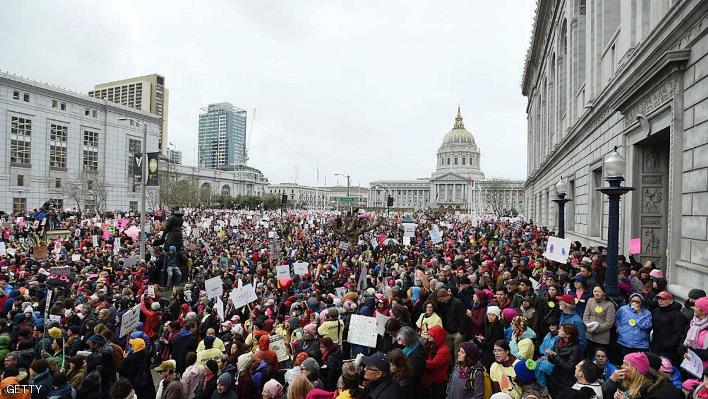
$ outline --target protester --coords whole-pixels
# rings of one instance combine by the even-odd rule
[[[456,365],[451,374],[447,390],[447,399],[477,399],[483,397],[485,378],[485,370],[480,361],[480,353],[476,344],[471,341],[463,342],[456,356]]]
[[[513,398],[518,399],[521,394],[521,390],[518,384],[513,381],[516,375],[514,366],[520,361],[510,354],[510,348],[507,342],[503,340],[497,340],[494,344],[493,350],[495,360],[490,369],[489,373],[494,393],[503,393],[509,395]]]
[[[363,357],[362,361],[365,366],[364,376],[365,384],[365,388],[362,398],[369,399],[401,398],[401,389],[399,384],[392,376],[390,368],[390,363],[386,355],[380,352],[376,352],[370,356]]]

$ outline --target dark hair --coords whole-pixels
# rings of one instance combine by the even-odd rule
[[[191,330],[195,328],[197,323],[192,320],[188,320],[190,321],[185,322],[183,326],[184,329],[187,330]]]
[[[597,367],[594,362],[584,359],[581,363],[580,369],[582,372],[586,380],[590,383],[594,383],[598,379],[599,375],[599,371]]]
[[[47,370],[49,367],[48,361],[43,359],[39,359],[33,361],[30,366],[30,369],[34,370],[38,374],[43,372]]]
[[[573,324],[572,324],[567,323],[560,326],[569,337],[568,336],[567,342],[572,342],[577,341],[579,333],[577,327]]]
[[[115,382],[112,387],[110,393],[110,397],[113,399],[122,399],[127,397],[133,389],[132,383],[127,379],[122,377]]]
[[[413,373],[413,367],[412,362],[410,358],[406,357],[401,349],[396,348],[388,352],[387,356],[389,361],[391,365],[396,365],[397,371],[393,373],[397,380],[399,381],[411,376]]]
[[[499,291],[505,292],[503,293],[508,296],[509,291],[508,290],[505,286],[501,285],[499,286],[497,286],[495,290],[495,293]]]
[[[196,352],[192,351],[186,353],[185,364],[187,366],[193,365],[196,361],[197,356]]]
[[[494,342],[494,346],[500,347],[502,349],[507,352],[510,352],[510,347],[508,343],[503,339],[500,339]]]
[[[60,372],[51,377],[52,384],[53,386],[58,387],[64,385],[67,381],[68,383],[68,379],[66,374],[62,372]]]
[[[14,367],[10,367],[5,370],[3,376],[5,378],[15,376],[17,376],[19,373],[18,369]]]
[[[321,337],[318,343],[328,349],[330,349],[334,347],[335,345],[333,341],[330,337]]]

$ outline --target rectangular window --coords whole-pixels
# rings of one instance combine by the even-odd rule
[[[454,165],[457,165],[458,163],[458,159],[456,156],[454,159]]]
[[[30,102],[30,94],[28,93],[24,93],[23,96],[23,101],[28,102]]]
[[[25,211],[27,208],[27,202],[26,198],[13,198],[13,212],[18,212]]]
[[[602,214],[602,195],[600,191],[596,190],[596,188],[602,187],[602,168],[594,169],[590,177],[591,179],[588,186],[590,201],[590,214],[588,218],[589,222],[589,235],[595,237],[599,237],[602,232],[603,215]]]
[[[58,101],[56,100],[52,100],[52,108],[57,108],[58,106]]]
[[[31,120],[13,116],[11,119],[11,127],[10,131],[11,135],[11,163],[21,165],[30,165],[31,155]]]
[[[61,102],[60,107],[61,110],[64,111],[66,110],[66,104],[65,102]]]
[[[50,168],[60,168],[65,169],[67,166],[67,148],[68,128],[69,127],[55,124],[50,124]]]
[[[90,116],[90,110],[89,108],[85,108],[84,114],[86,115],[84,116]]]
[[[566,198],[570,199],[572,201],[567,203],[565,208],[566,216],[566,225],[568,231],[575,231],[575,180],[569,180],[568,191]]]
[[[97,207],[95,205],[95,201],[96,200],[87,198],[84,202],[85,202],[84,206],[86,210],[93,210]]]
[[[93,109],[95,110],[92,110],[92,117],[96,118],[97,116],[97,110]]]
[[[83,140],[83,165],[85,171],[98,171],[98,132],[91,131],[89,130],[85,130]]]
[[[14,90],[13,93],[13,99],[19,100],[20,98],[20,92],[16,90]]]
[[[88,180],[87,183],[87,189],[89,190],[93,190],[93,182],[92,180]]]
[[[83,145],[85,146],[94,147],[98,148],[98,132],[95,132],[87,130],[85,131],[84,132],[84,138]]]
[[[24,186],[24,175],[17,175],[17,186]]]
[[[130,201],[129,204],[129,210],[134,212],[138,211],[138,202],[136,201]]]
[[[83,152],[83,165],[85,171],[98,171],[98,155],[97,151],[85,150]]]
[[[55,188],[59,189],[60,188],[62,187],[62,182],[61,178],[56,178],[55,181]]]
[[[466,157],[462,157],[462,165],[465,165],[466,163]]]

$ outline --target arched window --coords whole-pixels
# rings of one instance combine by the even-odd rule
[[[466,157],[462,157],[462,165],[465,165],[466,163]]]
[[[456,157],[454,157],[454,165],[457,165],[458,163],[458,158]]]
[[[228,185],[224,185],[221,189],[221,195],[224,196],[230,196],[231,194],[231,189],[229,185],[227,184]]]
[[[447,160],[447,164],[449,167],[450,163],[450,159],[448,156]]]

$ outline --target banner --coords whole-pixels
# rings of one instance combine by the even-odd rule
[[[557,237],[549,236],[545,252],[543,254],[544,258],[551,260],[564,264],[568,261],[569,252],[571,241],[568,239],[562,239]]]
[[[158,176],[159,158],[160,152],[153,152],[152,153],[148,153],[147,176],[146,186],[159,186]]]
[[[133,154],[132,160],[131,167],[128,174],[132,177],[134,183],[138,183],[142,182],[143,153]]]
[[[347,338],[347,342],[364,346],[375,348],[377,343],[378,330],[377,327],[377,318],[352,314],[350,320],[350,325]]]

